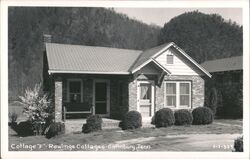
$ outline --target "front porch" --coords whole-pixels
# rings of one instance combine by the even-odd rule
[[[127,75],[97,75],[75,74],[58,74],[53,77],[51,89],[51,92],[54,92],[54,96],[55,116],[55,121],[60,122],[74,119],[78,120],[82,120],[91,114],[97,114],[104,118],[118,119],[122,119],[123,115],[129,110],[128,106],[129,98],[128,100],[129,93],[128,89],[129,85],[129,81],[130,77]]]
[[[82,130],[83,123],[84,124],[86,124],[86,118],[82,119],[69,119],[65,120],[65,128],[66,132],[64,133],[74,133],[81,132]],[[111,119],[107,118],[102,118],[103,122],[102,125],[102,129],[119,129],[119,126],[120,120]]]

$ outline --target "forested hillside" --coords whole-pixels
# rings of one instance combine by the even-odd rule
[[[9,58],[9,100],[15,100],[24,90],[27,86],[32,87],[42,79],[42,55],[44,48],[42,34],[50,34],[54,37],[52,41],[57,43],[78,44],[94,46],[103,46],[133,49],[145,49],[157,45],[157,37],[161,28],[154,26],[150,26],[138,21],[129,18],[125,15],[116,13],[112,9],[96,8],[24,8],[9,8]]]
[[[188,12],[174,18],[169,22],[165,24],[160,33],[159,38],[159,44],[171,41],[175,42],[175,43],[189,54],[193,58],[200,63],[209,60],[228,57],[234,56],[238,56],[243,54],[243,37],[242,26],[237,25],[235,22],[225,21],[220,15],[214,14],[209,15],[201,13],[197,11]]]
[[[76,44],[96,46],[103,46],[132,49],[138,49],[142,50],[167,42],[173,41],[184,50],[192,57],[199,62],[206,60],[242,55],[242,28],[234,23],[225,21],[220,15],[208,15],[198,12],[192,12],[186,13],[174,18],[169,22],[165,24],[163,28],[151,25],[147,25],[141,22],[129,18],[125,15],[116,13],[113,9],[97,8],[39,8],[31,7],[27,8],[21,7],[9,7],[8,40],[9,48],[8,52],[9,64],[9,100],[15,100],[24,91],[26,87],[31,87],[42,80],[42,60],[44,48],[42,34],[51,34],[53,37],[53,42],[59,43]]]

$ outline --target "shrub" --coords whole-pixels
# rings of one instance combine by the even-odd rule
[[[193,124],[196,125],[207,124],[211,124],[213,121],[214,117],[212,112],[210,108],[206,107],[199,107],[195,108],[192,112],[193,118]]]
[[[18,129],[17,128],[17,121],[16,123],[18,116],[16,112],[12,112],[8,114],[9,120],[9,126],[14,130]]]
[[[120,125],[123,130],[134,129],[140,128],[142,125],[142,117],[140,113],[136,111],[131,111],[127,112]]]
[[[16,112],[12,112],[8,114],[9,119],[10,123],[16,123],[17,117],[18,119],[18,114]]]
[[[172,110],[168,108],[164,108],[159,110],[158,110],[155,115],[155,124],[156,128],[162,127],[166,127],[171,126],[175,123],[175,119],[174,114]]]
[[[175,118],[175,125],[191,125],[193,120],[193,118],[192,113],[185,109],[179,109],[181,110],[177,110],[174,114]]]
[[[41,135],[43,131],[42,128],[50,114],[49,115],[50,108],[49,106],[50,102],[46,94],[42,94],[41,84],[36,84],[33,90],[28,88],[28,89],[25,90],[25,92],[24,96],[20,96],[19,99],[20,97],[21,102],[20,102],[24,107],[23,113],[27,116],[32,126],[33,131],[37,133],[35,134]]]
[[[98,115],[90,115],[87,119],[87,123],[85,124],[83,124],[82,128],[82,132],[84,133],[88,133],[97,131],[102,130],[102,118]]]
[[[20,122],[17,126],[16,129],[14,129],[17,133],[18,135],[23,137],[28,136],[30,136],[34,134],[32,127],[32,125],[30,121],[24,121]]]
[[[241,118],[242,120],[243,112],[243,94],[242,87],[242,85],[243,87],[242,80],[238,83],[222,83],[222,84],[218,86],[220,88],[221,92],[223,106],[221,107],[219,111],[217,108],[217,113],[216,115],[222,118],[228,118],[232,119]]]
[[[243,137],[244,136],[240,137],[235,140],[234,141],[234,148],[236,152],[243,152]]]
[[[46,138],[48,138],[48,139],[53,137],[57,135],[64,134],[65,132],[65,127],[64,123],[58,122],[52,122],[46,129],[44,133],[45,133]]]

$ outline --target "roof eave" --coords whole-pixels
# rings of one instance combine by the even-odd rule
[[[200,65],[187,54],[186,55],[185,51],[180,48],[174,43],[172,43],[173,45],[172,46],[174,47],[188,59],[198,68],[206,75],[210,78],[212,77],[212,75]]]
[[[159,63],[155,60],[153,58],[152,61],[153,62],[166,73],[169,74],[171,74],[171,72],[165,68]]]
[[[154,54],[154,55],[149,58],[150,59],[146,61],[137,67],[135,68],[131,71],[132,73],[132,74],[136,72],[146,65],[151,62],[153,58],[154,58],[164,51],[165,50],[169,48],[169,47],[175,43],[172,42],[167,44],[166,45],[166,46],[159,51]]]
[[[103,72],[99,71],[80,71],[64,70],[48,70],[48,73],[51,74],[57,74],[61,73],[70,74],[106,74],[121,75],[128,75],[132,73],[128,72],[109,72],[101,71]]]

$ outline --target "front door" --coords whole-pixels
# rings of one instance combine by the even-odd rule
[[[95,109],[94,109],[95,114],[98,114],[104,116],[109,116],[109,82],[106,80],[95,80],[94,83],[94,103]]]
[[[142,117],[152,117],[154,114],[154,82],[152,81],[138,81],[137,94],[138,94],[137,99],[137,108],[140,113],[141,113]]]

